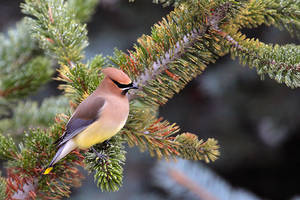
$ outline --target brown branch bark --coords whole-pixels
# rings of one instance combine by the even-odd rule
[[[30,86],[30,82],[33,80],[31,79],[29,80],[27,80],[24,85],[17,86],[12,88],[10,88],[6,90],[0,90],[0,97],[6,97],[15,91],[25,89],[29,84]]]

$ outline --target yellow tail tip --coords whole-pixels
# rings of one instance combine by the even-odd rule
[[[53,168],[54,167],[48,167],[44,172],[43,174],[46,175],[50,173]]]

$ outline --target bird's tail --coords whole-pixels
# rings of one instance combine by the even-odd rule
[[[43,171],[43,175],[47,175],[48,174],[52,171],[53,167],[54,166],[49,166]]]
[[[74,142],[72,141],[74,140],[69,140],[69,141],[62,145],[58,150],[56,154],[48,166],[43,170],[43,174],[45,175],[49,174],[52,170],[55,163],[56,163],[74,149],[76,148],[76,146]]]
[[[43,172],[44,176],[45,175],[49,174],[52,170],[54,165],[58,160],[57,159],[61,154],[63,150],[65,145],[64,145],[62,146],[58,149],[58,150],[56,154],[50,163],[47,167]]]

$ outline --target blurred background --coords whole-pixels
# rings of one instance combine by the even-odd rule
[[[221,156],[216,162],[208,164],[201,162],[189,162],[180,160],[175,164],[151,158],[147,152],[142,153],[136,148],[127,148],[127,160],[125,166],[123,185],[119,192],[111,193],[102,193],[93,182],[93,175],[89,175],[83,170],[86,177],[83,183],[82,187],[73,189],[70,199],[74,200],[89,199],[129,200],[181,199],[221,200],[226,199],[257,199],[292,200],[300,199],[300,149],[300,89],[291,89],[267,78],[263,82],[254,70],[231,60],[229,56],[225,56],[209,66],[202,75],[189,83],[185,89],[178,94],[160,109],[160,115],[171,122],[176,122],[181,128],[183,133],[187,131],[198,134],[200,138],[206,139],[212,137],[219,141],[221,148]],[[86,60],[97,54],[112,55],[114,47],[122,50],[131,49],[137,38],[143,34],[149,34],[152,25],[168,13],[172,8],[164,8],[160,5],[152,4],[150,0],[140,0],[134,3],[130,3],[126,0],[102,0],[88,25],[90,46],[86,49]],[[294,43],[299,45],[299,41],[290,37],[288,33],[271,27],[262,26],[258,28],[244,31],[248,36],[258,38],[265,43],[281,44]],[[0,0],[0,31],[4,32],[23,17],[19,8],[20,0]],[[57,90],[58,83],[53,80],[29,98],[41,102],[45,97],[61,95],[61,91]]]

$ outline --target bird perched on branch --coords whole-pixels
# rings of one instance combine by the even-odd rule
[[[98,143],[102,143],[116,134],[125,125],[129,112],[129,102],[126,93],[131,89],[138,89],[133,84],[129,77],[122,71],[115,68],[110,67],[102,70],[105,77],[101,83],[94,92],[83,101],[79,105],[71,117],[66,126],[66,130],[64,133],[56,142],[59,148],[56,154],[49,165],[44,171],[43,174],[48,174],[53,169],[53,165],[69,153],[76,148],[85,149],[91,148],[100,158],[101,156],[92,146]]]

